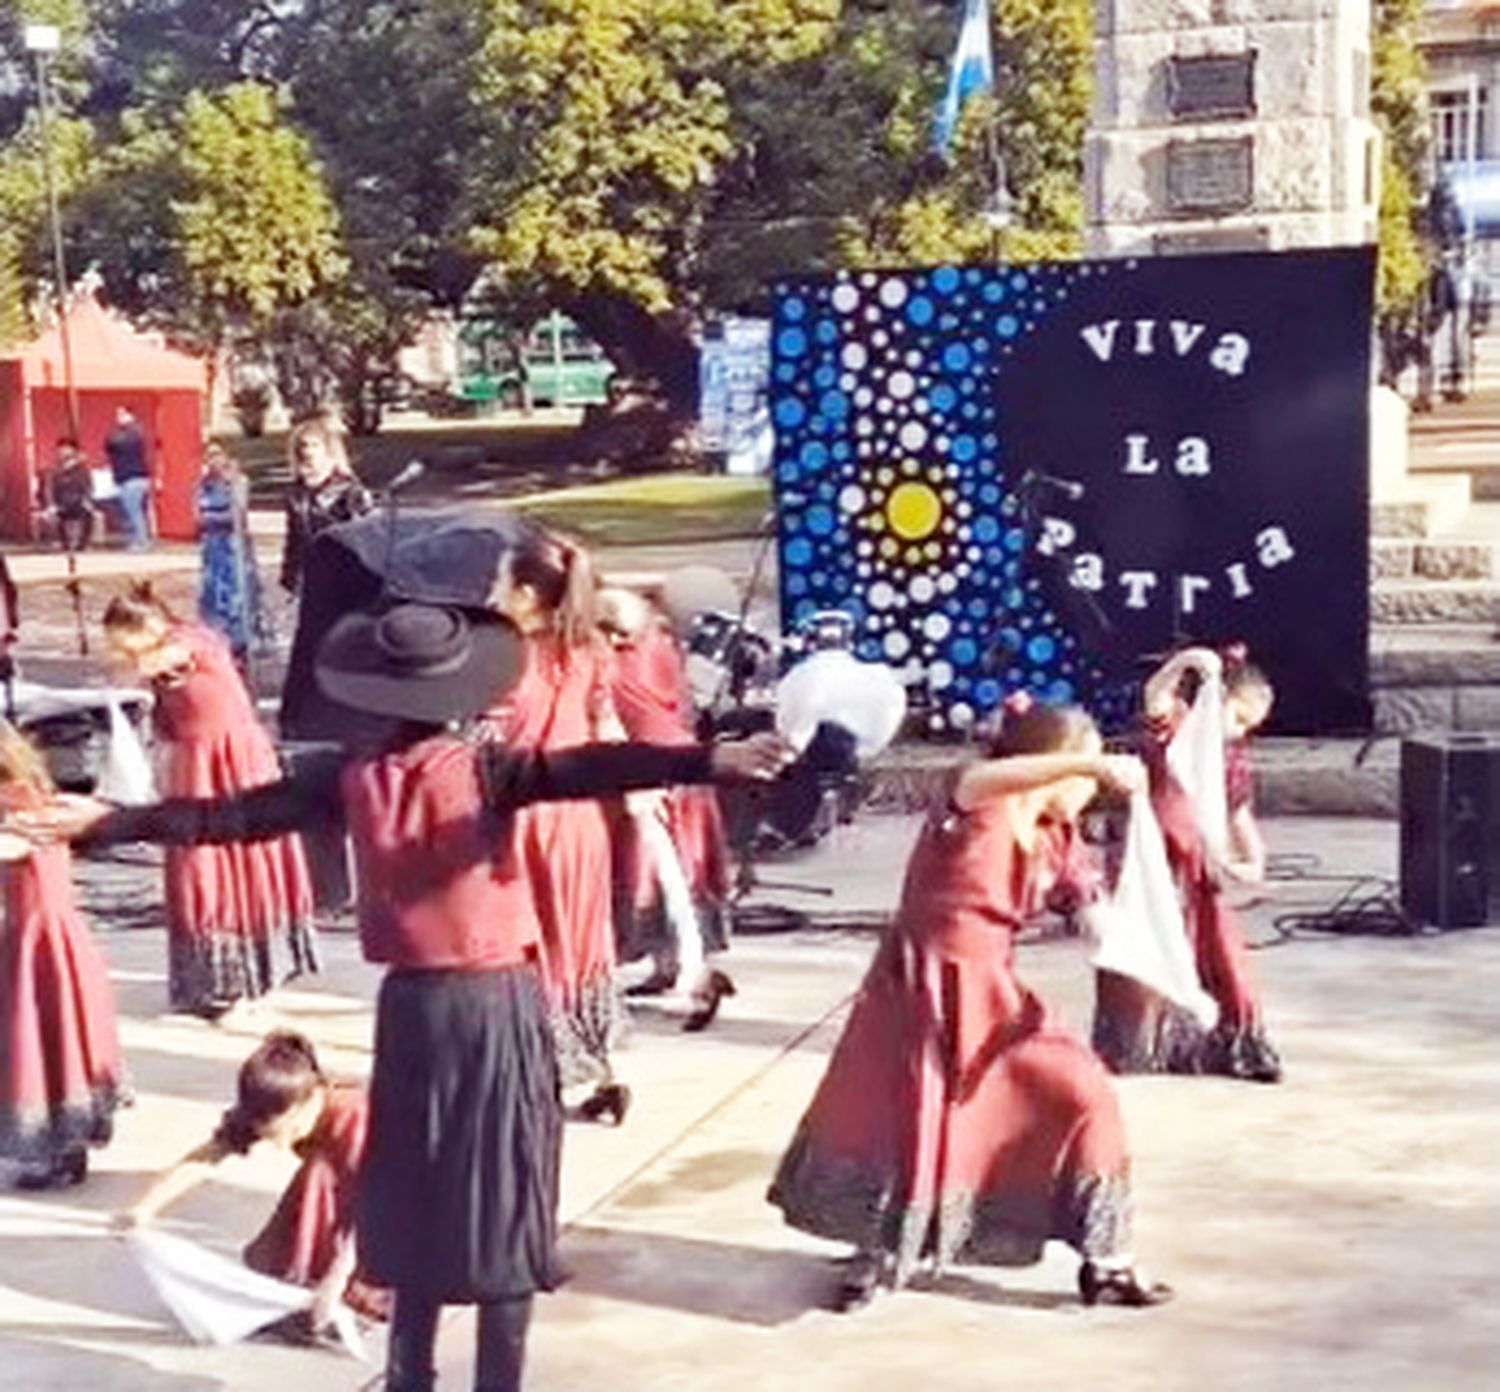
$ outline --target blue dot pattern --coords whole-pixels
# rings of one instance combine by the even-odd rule
[[[856,650],[864,659],[885,661],[927,694],[934,729],[970,727],[1018,688],[1049,702],[1082,701],[1110,720],[1120,699],[1047,601],[1032,567],[1022,508],[1013,488],[1023,468],[1010,465],[994,387],[1009,362],[1090,266],[1058,264],[854,273],[785,282],[776,286],[773,389],[783,617],[791,625],[819,609],[842,608],[858,622]],[[937,526],[924,536],[901,535],[892,525],[891,497],[904,484],[921,485],[936,501]]]

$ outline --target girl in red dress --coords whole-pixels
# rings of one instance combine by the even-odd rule
[[[65,844],[37,845],[3,833],[5,920],[0,936],[0,1158],[22,1164],[19,1182],[29,1188],[81,1182],[87,1174],[87,1146],[107,1143],[112,1133],[113,1113],[129,1096],[116,1031],[114,995],[105,963],[76,909],[71,880],[71,852]],[[44,807],[54,791],[42,759],[16,730],[0,719],[0,809],[5,815]]]
[[[802,1231],[856,1244],[841,1293],[844,1309],[865,1302],[880,1284],[902,1286],[920,1261],[1019,1264],[1038,1260],[1049,1238],[1068,1242],[1084,1257],[1078,1282],[1085,1303],[1155,1304],[1171,1293],[1139,1275],[1131,1258],[1128,1156],[1117,1101],[1107,1074],[1094,1055],[1051,1020],[1044,1005],[1015,975],[1014,942],[1037,884],[1059,861],[1058,847],[1101,780],[1125,787],[1144,784],[1144,772],[1133,758],[1106,755],[1091,720],[1078,710],[1020,706],[1009,710],[989,756],[958,771],[926,825],[910,858],[899,911],[880,946],[816,1095],[779,1167],[769,1198]]]
[[[173,1203],[208,1179],[217,1164],[265,1142],[294,1152],[302,1162],[263,1229],[244,1249],[245,1264],[258,1272],[318,1292],[310,1311],[281,1328],[287,1336],[311,1338],[326,1326],[339,1299],[371,1318],[387,1319],[391,1296],[359,1273],[353,1237],[355,1195],[364,1155],[369,1107],[364,1087],[331,1083],[320,1069],[312,1044],[299,1033],[280,1031],[270,1034],[239,1069],[236,1104],[225,1114],[213,1135],[155,1180],[145,1194],[115,1221],[124,1230],[151,1222]]]
[[[678,860],[697,922],[698,941],[685,945],[689,960],[697,963],[695,979],[684,983],[693,1009],[684,1029],[703,1029],[715,1017],[721,997],[735,993],[728,975],[703,961],[702,950],[724,947],[724,908],[730,886],[728,850],[721,810],[716,790],[701,785],[628,798],[612,819],[615,855],[615,919],[621,958],[629,960],[649,953],[655,962],[651,975],[626,995],[660,994],[678,987],[683,952],[667,916],[665,892],[640,820],[655,817],[663,824]],[[645,599],[627,590],[602,590],[598,597],[600,630],[613,646],[611,701],[627,739],[669,746],[695,744],[692,709],[682,654],[673,635]]]
[[[300,837],[288,836],[248,845],[172,847],[166,853],[165,879],[169,951],[171,1008],[216,1019],[239,1000],[259,997],[299,973],[316,970],[310,877]],[[167,796],[205,798],[225,796],[276,781],[281,776],[274,745],[257,718],[248,690],[223,639],[203,625],[178,622],[145,585],[111,601],[103,620],[110,650],[152,683],[156,694],[155,720],[158,736],[166,745],[164,791]]]
[[[540,934],[540,968],[551,1014],[564,1086],[595,1085],[579,1110],[585,1118],[622,1121],[630,1099],[629,1090],[617,1080],[611,1055],[627,1021],[615,974],[610,832],[605,809],[595,801],[562,804],[538,803],[516,813],[515,845]],[[586,554],[573,544],[539,530],[531,530],[512,554],[494,605],[525,639],[525,665],[521,678],[485,718],[489,733],[515,750],[555,751],[623,737],[611,704],[609,654],[595,626],[595,576]]]
[[[1193,1017],[1133,980],[1107,972],[1099,972],[1093,1039],[1096,1049],[1114,1071],[1221,1075],[1272,1084],[1281,1078],[1281,1063],[1264,1030],[1259,998],[1239,922],[1227,900],[1226,883],[1258,884],[1264,877],[1265,849],[1253,812],[1249,738],[1268,718],[1275,697],[1269,682],[1236,645],[1221,655],[1205,648],[1188,648],[1174,655],[1151,678],[1145,688],[1146,748],[1153,804],[1162,831],[1203,987],[1219,1005],[1219,1021],[1207,1032]],[[1221,864],[1209,850],[1187,795],[1168,767],[1165,753],[1204,681],[1223,682],[1226,789],[1229,814],[1227,857]]]

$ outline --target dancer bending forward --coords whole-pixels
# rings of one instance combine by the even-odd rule
[[[1253,812],[1249,738],[1268,718],[1274,697],[1268,680],[1237,645],[1221,655],[1205,648],[1187,648],[1170,658],[1148,682],[1145,690],[1146,748],[1153,807],[1161,827],[1201,984],[1219,1006],[1216,1028],[1206,1031],[1192,1016],[1131,979],[1106,971],[1099,972],[1092,1043],[1113,1071],[1221,1075],[1263,1083],[1279,1082],[1283,1067],[1264,1029],[1259,992],[1250,967],[1241,926],[1227,899],[1226,881],[1254,884],[1264,879],[1265,849]],[[1228,839],[1221,862],[1210,849],[1189,795],[1168,766],[1167,749],[1206,682],[1222,682]]]
[[[354,1242],[354,1201],[364,1155],[368,1118],[368,1098],[362,1086],[331,1084],[320,1068],[311,1041],[292,1031],[274,1031],[239,1068],[236,1100],[211,1136],[156,1179],[146,1193],[114,1222],[124,1230],[145,1225],[207,1179],[219,1163],[265,1142],[294,1152],[302,1162],[263,1229],[244,1249],[247,1266],[276,1279],[316,1290],[312,1308],[281,1323],[280,1332],[292,1339],[312,1340],[329,1322],[340,1299],[369,1318],[388,1319],[391,1295],[358,1270]]]
[[[1092,721],[1077,709],[1016,706],[1009,709],[990,756],[959,771],[922,832],[909,864],[900,909],[878,950],[822,1083],[783,1160],[768,1197],[802,1231],[856,1244],[841,1291],[844,1309],[862,1304],[881,1283],[899,1288],[922,1260],[1013,1265],[1037,1261],[1049,1238],[1070,1243],[1084,1257],[1078,1283],[1085,1302],[1148,1306],[1170,1297],[1170,1289],[1144,1280],[1131,1255],[1128,1159],[1119,1108],[1107,1074],[1091,1052],[1060,1029],[1014,972],[1014,935],[1076,817],[1102,780],[1127,788],[1144,782],[1144,772],[1133,758],[1105,755]]]

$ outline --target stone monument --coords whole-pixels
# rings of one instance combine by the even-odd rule
[[[1380,140],[1370,117],[1370,0],[1096,0],[1096,95],[1085,155],[1089,255],[1118,256],[1358,245],[1377,240]]]

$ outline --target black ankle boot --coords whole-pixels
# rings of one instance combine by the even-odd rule
[[[1081,1298],[1085,1306],[1106,1305],[1140,1308],[1162,1304],[1173,1298],[1174,1292],[1170,1286],[1157,1282],[1145,1286],[1134,1268],[1118,1269],[1101,1268],[1091,1261],[1085,1261],[1079,1271],[1078,1281]]]
[[[619,1126],[625,1118],[632,1100],[629,1088],[619,1083],[601,1084],[579,1107],[579,1114],[585,1119],[592,1121],[604,1121],[609,1118],[613,1125]]]

